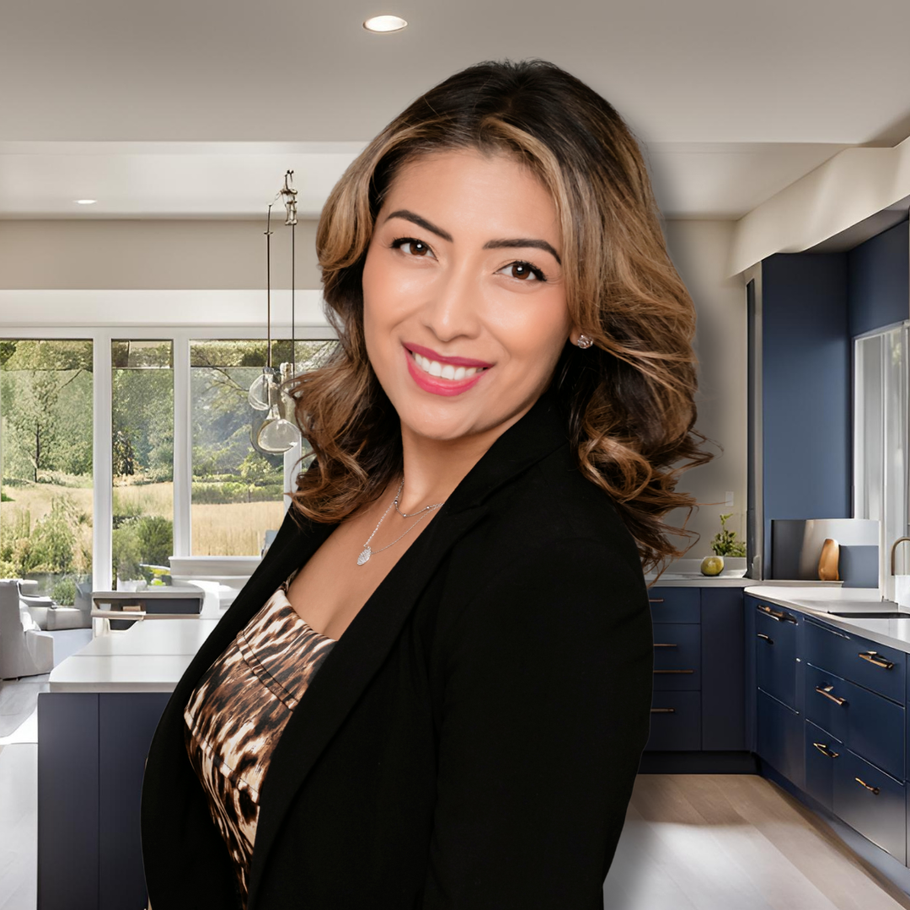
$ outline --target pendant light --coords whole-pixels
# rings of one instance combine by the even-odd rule
[[[277,454],[286,452],[299,443],[301,435],[295,423],[285,418],[287,414],[293,415],[293,402],[283,390],[282,383],[296,373],[295,298],[295,232],[297,223],[296,206],[297,191],[292,185],[294,171],[288,170],[285,175],[284,186],[274,199],[283,196],[286,209],[286,225],[291,226],[291,332],[292,356],[291,363],[282,363],[280,370],[272,366],[270,278],[271,209],[275,199],[268,207],[266,238],[267,238],[267,361],[262,373],[251,385],[248,396],[250,404],[254,409],[268,412],[256,435],[257,446],[264,451]]]

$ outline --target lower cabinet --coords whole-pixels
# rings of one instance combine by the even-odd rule
[[[801,789],[805,787],[805,772],[804,719],[799,713],[762,690],[758,690],[756,702],[757,714],[757,754],[777,771]]]
[[[906,720],[907,688],[906,653],[857,636],[852,630],[830,626],[816,616],[801,615],[789,608],[777,608],[746,594],[744,603],[752,650],[746,661],[755,667],[746,704],[754,705],[755,751],[764,762],[823,807],[906,867],[909,830],[907,781],[908,727]]]
[[[805,764],[805,791],[829,811],[834,812],[833,804],[835,764],[845,751],[844,743],[807,719],[804,724],[805,746],[804,754]]]
[[[647,746],[647,750],[672,751],[696,751],[701,749],[701,716],[700,691],[655,691],[651,709],[651,733]]]
[[[742,589],[738,587],[660,587],[650,590],[654,640],[654,670],[650,736],[646,749],[650,751],[746,751],[745,732]]]
[[[844,749],[834,761],[833,792],[833,813],[871,841],[906,865],[906,785],[882,771],[848,749]]]

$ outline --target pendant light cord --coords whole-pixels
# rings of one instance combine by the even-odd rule
[[[272,233],[270,228],[271,208],[274,203],[270,203],[268,207],[266,236],[267,238],[267,338],[267,365],[270,370],[272,365],[271,330],[271,312],[270,289],[270,242]]]

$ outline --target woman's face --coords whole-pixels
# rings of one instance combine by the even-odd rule
[[[561,238],[554,201],[539,180],[512,157],[462,150],[430,153],[401,168],[377,216],[363,271],[364,327],[368,356],[378,379],[402,421],[402,432],[442,441],[505,430],[529,409],[548,385],[567,337],[578,337],[568,313],[561,257]]]

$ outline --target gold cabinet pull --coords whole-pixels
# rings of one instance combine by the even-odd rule
[[[766,605],[758,604],[757,609],[772,618],[776,621],[781,622],[785,621],[795,623],[797,622],[795,618],[784,611],[777,611]]]
[[[816,686],[814,690],[842,707],[846,702],[845,698],[836,696],[831,693],[833,689],[833,685],[826,686]]]
[[[880,788],[868,785],[858,777],[855,777],[855,780],[861,784],[865,788],[873,793],[877,795],[880,793]]]
[[[758,637],[766,641],[770,644],[774,643],[773,639],[765,633],[757,633],[757,637]]]
[[[678,647],[677,643],[654,643],[654,648],[674,648]]]
[[[649,602],[652,603],[662,603],[664,602],[664,598],[649,598]]]
[[[777,621],[782,621],[785,615],[783,611],[776,611],[768,606],[759,604],[757,607],[758,610],[764,613]]]
[[[652,713],[675,713],[675,708],[669,707],[661,708],[657,708],[653,707],[650,709]]]
[[[821,753],[830,758],[835,758],[839,756],[839,753],[833,751],[828,748],[826,744],[819,743],[817,742],[813,742],[813,746],[815,746]]]
[[[878,667],[891,670],[894,666],[893,662],[881,656],[875,651],[868,651],[864,652],[858,652],[858,656]]]
[[[656,669],[652,671],[655,674],[689,674],[694,673],[694,669]]]

